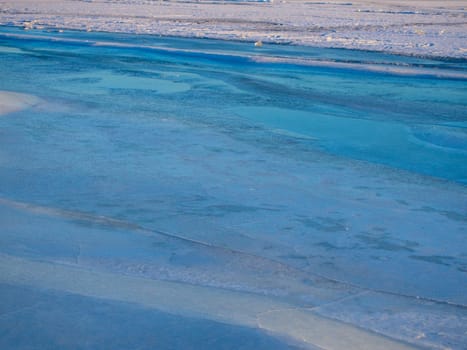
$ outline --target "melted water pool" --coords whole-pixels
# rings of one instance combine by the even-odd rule
[[[192,329],[191,338],[178,339],[185,349],[192,340],[194,348],[275,348],[298,347],[341,348],[336,339],[341,339],[349,350],[370,343],[373,349],[410,346],[463,348],[467,341],[463,328],[467,321],[467,248],[465,242],[467,222],[467,167],[466,62],[403,57],[378,53],[268,45],[258,48],[246,43],[96,33],[23,31],[4,27],[0,33],[0,90],[18,93],[9,95],[9,113],[0,117],[0,226],[1,292],[16,300],[14,310],[22,308],[21,299],[40,300],[38,305],[49,305],[68,323],[67,312],[87,321],[81,332],[93,348],[108,338],[107,331],[99,327],[100,336],[92,336],[92,324],[103,321],[120,330],[125,315],[134,320],[146,317],[171,324],[173,334]],[[38,348],[59,340],[60,328],[56,323],[45,329],[31,320],[32,338],[13,332],[0,336],[1,348],[26,347],[30,338]],[[113,345],[130,344],[146,346],[160,339],[163,348],[170,348],[171,340],[160,333],[142,343],[150,329],[134,327]],[[44,306],[17,313],[4,312],[12,321],[43,316]],[[106,301],[101,313],[92,313],[98,298]],[[371,330],[403,343],[389,344]],[[52,303],[50,294],[41,294],[44,289],[58,293],[58,301]],[[352,345],[338,334],[352,334]]]

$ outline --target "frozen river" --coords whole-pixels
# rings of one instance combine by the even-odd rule
[[[250,43],[100,33],[29,31],[4,26],[0,30],[0,304],[0,348],[5,349],[203,349],[272,349],[295,348],[328,349],[464,349],[467,345],[467,88],[467,64],[462,59],[436,60],[368,52],[281,45],[257,47]]]

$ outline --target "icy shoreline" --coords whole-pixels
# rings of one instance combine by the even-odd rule
[[[387,0],[376,2],[361,0],[349,2],[332,1],[324,2],[287,1],[263,2],[191,2],[134,0],[130,1],[105,0],[83,1],[49,0],[34,1],[30,0],[2,1],[0,5],[0,24],[22,26],[26,29],[46,27],[95,31],[138,33],[171,36],[212,38],[229,40],[260,41],[267,43],[287,43],[312,46],[379,51],[409,55],[436,57],[467,58],[467,15],[463,1],[413,1]]]

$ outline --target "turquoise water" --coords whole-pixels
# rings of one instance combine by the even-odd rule
[[[4,263],[0,292],[14,300],[16,311],[27,305],[26,312],[6,313],[0,338],[1,348],[27,348],[29,340],[39,347],[59,343],[60,323],[45,327],[36,322],[50,306],[66,324],[69,314],[85,322],[81,331],[92,349],[108,341],[108,330],[101,328],[94,337],[92,325],[104,321],[120,335],[126,315],[137,324],[108,347],[123,348],[130,343],[149,349],[160,338],[160,348],[253,348],[304,347],[288,325],[300,316],[267,326],[253,307],[239,308],[238,315],[226,313],[214,301],[219,290],[226,291],[225,305],[252,298],[251,305],[285,305],[338,321],[421,347],[462,349],[467,342],[463,327],[466,323],[467,249],[465,241],[467,217],[467,69],[465,61],[395,56],[382,53],[267,45],[257,49],[250,43],[100,33],[28,31],[3,26],[0,32],[0,90],[36,95],[41,100],[32,107],[0,116],[0,257]],[[47,273],[42,280],[33,277],[48,265],[106,274],[112,284],[125,281],[124,276],[204,288],[192,307],[142,299],[134,305],[139,290],[118,294],[66,280],[61,285]],[[147,339],[151,329],[137,323],[148,316],[156,324],[170,323],[170,334],[188,333],[174,347],[164,330]],[[34,338],[7,325],[26,318]],[[174,294],[189,300],[193,295],[174,285]],[[25,274],[9,269],[20,262]],[[307,344],[327,349],[314,338]],[[249,322],[250,312],[259,323],[256,327]],[[101,313],[92,312],[102,298]]]

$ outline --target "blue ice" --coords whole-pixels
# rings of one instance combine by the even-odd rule
[[[0,91],[17,93],[16,108],[0,116],[0,341],[1,349],[189,348],[236,349],[240,348],[381,349],[464,349],[467,343],[467,245],[467,169],[466,62],[397,56],[380,53],[268,45],[258,48],[246,43],[101,33],[30,31],[26,37],[19,28],[0,28]]]

